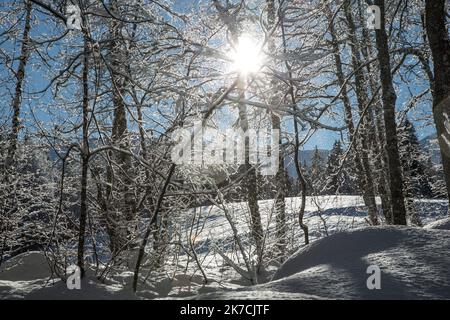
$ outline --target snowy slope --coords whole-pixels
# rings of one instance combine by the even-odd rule
[[[327,235],[357,227],[369,226],[366,220],[367,214],[362,197],[358,196],[318,196],[306,198],[304,221],[309,227],[312,241]],[[198,241],[214,240],[221,243],[230,241],[231,229],[224,215],[223,210],[215,206],[206,206],[194,209],[201,218],[200,223],[206,222],[202,233],[197,237]],[[430,223],[447,216],[447,201],[439,200],[421,200],[415,200],[416,209],[424,224]],[[227,207],[240,233],[248,232],[248,204],[244,202],[238,203],[228,203]],[[289,228],[292,228],[291,232],[301,239],[303,233],[298,226],[297,216],[301,203],[301,198],[286,198],[286,211]],[[258,202],[264,227],[274,226],[275,221],[273,200],[262,200]],[[190,214],[186,219],[186,229],[193,222]],[[377,198],[377,204],[380,205],[381,200]]]
[[[403,227],[381,227],[377,228],[369,228],[339,233],[320,240],[309,246],[302,249],[290,258],[279,270],[274,277],[275,281],[267,286],[273,289],[298,292],[336,298],[380,299],[418,299],[422,298],[431,299],[450,299],[450,231],[445,231]],[[366,272],[368,265],[378,265],[381,270],[381,290],[367,290],[366,281],[369,276]]]
[[[0,266],[0,298],[100,299],[171,298],[194,297],[209,299],[309,299],[342,298],[450,298],[449,276],[447,270],[450,266],[449,255],[449,219],[436,220],[446,215],[446,202],[434,200],[417,200],[417,206],[423,221],[427,225],[424,229],[387,227],[356,229],[367,226],[362,198],[355,196],[324,196],[307,199],[305,220],[310,229],[311,245],[303,247],[302,234],[298,227],[296,214],[300,202],[298,198],[287,199],[287,213],[290,220],[290,231],[295,234],[291,239],[300,239],[300,250],[291,257],[276,273],[272,282],[252,287],[216,254],[212,248],[214,244],[235,260],[232,232],[222,210],[214,206],[197,208],[198,222],[201,227],[195,238],[196,251],[203,263],[203,268],[210,282],[204,286],[202,276],[194,263],[190,263],[189,270],[183,271],[188,256],[182,252],[173,262],[170,256],[166,263],[167,274],[153,276],[146,285],[141,284],[138,298],[130,290],[132,270],[118,272],[102,284],[92,275],[83,280],[81,292],[68,290],[60,280],[52,280],[47,261],[41,252],[26,253],[14,258]],[[247,203],[231,203],[226,205],[236,223],[239,235],[246,239],[249,231],[246,219]],[[382,271],[382,291],[369,291],[366,287],[366,269],[369,264],[379,264]],[[273,200],[259,201],[265,227],[273,225]],[[192,221],[192,217],[186,215],[186,229]],[[272,274],[277,270],[273,264],[268,271]],[[292,243],[298,248],[299,243]]]
[[[8,261],[0,267],[0,299],[48,299],[52,300],[77,299],[94,299],[98,300],[107,299],[136,299],[130,288],[123,286],[118,282],[108,281],[105,283],[101,283],[95,278],[90,270],[87,271],[87,277],[83,279],[81,284],[82,290],[68,290],[66,283],[52,277],[49,266],[44,254],[41,252],[28,252],[19,255]]]
[[[430,229],[431,229],[450,230],[450,218],[447,218],[439,220],[432,222],[426,225],[425,228]]]
[[[294,254],[276,273],[272,282],[253,287],[251,291],[245,289],[234,292],[208,294],[198,297],[205,299],[229,299],[247,297],[251,299],[260,297],[267,299],[419,299],[450,299],[450,232],[446,231],[404,227],[392,227],[373,227],[338,233],[317,241]],[[368,290],[366,283],[369,276],[366,272],[369,265],[378,265],[381,270],[381,290]]]

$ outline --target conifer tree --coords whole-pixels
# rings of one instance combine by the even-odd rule
[[[417,137],[414,125],[407,118],[399,129],[399,146],[400,156],[405,184],[404,191],[407,214],[411,223],[417,225],[422,225],[420,218],[415,208],[414,203],[414,198],[429,198],[432,196],[432,192],[429,179],[426,174],[425,165],[426,158],[421,147]]]
[[[316,146],[311,160],[310,181],[309,179],[311,194],[313,195],[317,195],[322,194],[322,189],[323,185],[322,178],[323,180],[324,161],[321,156],[318,147]]]
[[[340,168],[344,153],[341,142],[337,139],[334,144],[328,159],[325,173],[326,185],[325,190],[324,190],[326,194],[333,194],[337,193],[346,194],[351,194],[353,191],[352,183],[348,169],[348,165],[345,163],[343,168]]]

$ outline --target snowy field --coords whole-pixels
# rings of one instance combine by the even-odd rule
[[[400,227],[368,227],[361,197],[355,196],[308,197],[304,222],[309,226],[311,244],[306,247],[297,222],[297,212],[301,200],[297,198],[287,199],[286,206],[290,231],[299,242],[287,244],[293,256],[280,267],[268,257],[267,270],[267,282],[253,286],[223,259],[224,255],[238,265],[242,265],[242,257],[237,250],[232,228],[224,213],[225,209],[236,226],[239,239],[246,243],[249,233],[246,203],[227,204],[224,208],[212,206],[194,209],[184,214],[186,226],[195,221],[194,228],[188,228],[181,224],[180,241],[193,248],[202,266],[203,274],[190,255],[174,248],[168,252],[164,270],[157,273],[142,272],[138,295],[133,294],[131,288],[132,268],[117,270],[101,281],[97,281],[98,271],[89,270],[80,290],[68,290],[65,283],[52,277],[46,258],[41,252],[26,253],[11,259],[2,265],[0,273],[0,299],[129,299],[180,298],[217,299],[387,299],[393,298],[406,299],[424,299],[450,298],[450,255],[450,219],[445,219],[447,210],[446,201],[430,200],[419,200],[415,203],[426,228]],[[273,202],[269,200],[259,202],[268,239],[274,227]],[[368,290],[366,286],[368,265],[378,265],[381,270],[381,290]],[[268,240],[265,249],[270,252],[273,244]],[[252,255],[252,247],[248,245],[248,256]],[[203,272],[209,281],[205,285]]]
[[[352,231],[343,232],[321,239],[302,249],[291,257],[278,271],[271,282],[235,292],[223,292],[200,296],[201,299],[231,299],[235,298],[266,299],[380,299],[450,299],[450,257],[448,253],[450,249],[450,230],[423,229],[404,227],[371,227]],[[381,290],[369,290],[365,284],[369,276],[366,272],[368,265],[378,265],[381,270]],[[450,220],[446,219],[447,227]]]

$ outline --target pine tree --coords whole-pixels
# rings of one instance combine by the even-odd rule
[[[334,144],[330,154],[328,158],[326,169],[326,186],[325,190],[326,194],[333,194],[337,192],[344,194],[352,194],[353,190],[352,182],[348,170],[348,165],[344,165],[344,167],[340,170],[341,162],[344,156],[344,153],[341,142],[338,139]]]
[[[311,190],[311,194],[313,195],[317,195],[321,194],[322,190],[323,182],[322,183],[323,173],[324,167],[323,160],[317,147],[316,145],[312,159],[311,168],[309,176],[309,185],[310,183],[309,189]]]
[[[414,198],[424,197],[429,199],[433,194],[429,178],[426,173],[425,166],[426,157],[419,143],[414,126],[407,118],[399,129],[399,146],[400,156],[405,184],[404,188],[406,207],[407,213],[412,224],[421,225],[420,219],[414,207]]]
[[[403,172],[407,183],[411,189],[412,193],[415,197],[419,197],[430,198],[434,196],[430,186],[429,178],[426,173],[427,160],[427,156],[422,149],[419,142],[414,125],[407,119],[406,119],[400,129],[400,143],[399,148],[400,148]]]

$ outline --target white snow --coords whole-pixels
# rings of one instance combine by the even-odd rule
[[[199,299],[238,299],[242,298],[255,299],[259,298],[268,299],[450,299],[450,233],[446,231],[404,227],[372,227],[338,233],[320,240],[300,250],[289,259],[278,271],[271,282],[253,287],[232,292],[219,292],[200,296]],[[369,265],[378,265],[381,270],[381,290],[368,290],[366,283],[369,276],[366,272]]]
[[[450,218],[444,218],[446,219],[441,219],[434,222],[432,222],[426,225],[425,228],[430,229],[431,229],[450,230]]]
[[[14,257],[0,267],[0,298],[17,299],[128,299],[181,298],[218,299],[328,299],[341,298],[345,299],[400,298],[450,298],[450,243],[450,218],[445,218],[447,210],[446,201],[426,200],[415,201],[426,228],[388,227],[368,228],[362,198],[355,196],[321,196],[307,199],[305,221],[310,229],[311,245],[304,246],[302,232],[298,227],[296,214],[300,205],[300,198],[285,199],[291,237],[300,241],[290,245],[302,248],[296,253],[276,272],[276,266],[272,264],[267,265],[268,274],[275,274],[272,282],[252,287],[212,249],[213,244],[236,261],[243,258],[236,255],[235,245],[231,230],[222,210],[214,206],[198,208],[185,215],[185,231],[192,222],[192,215],[195,210],[200,228],[195,236],[195,248],[209,281],[207,285],[203,284],[203,277],[191,259],[189,270],[185,268],[187,255],[182,253],[175,259],[167,258],[165,274],[153,274],[145,285],[140,282],[138,295],[133,295],[130,285],[133,274],[131,269],[114,272],[105,280],[99,281],[92,270],[88,270],[87,277],[82,280],[82,290],[68,290],[65,283],[58,279],[53,279],[45,256],[40,252],[30,252]],[[246,203],[229,203],[227,207],[236,224],[239,235],[245,241],[249,233]],[[372,263],[381,267],[381,290],[368,290],[366,286],[367,275],[366,270]],[[264,228],[274,228],[273,200],[259,201]],[[142,279],[148,275],[142,272]]]
[[[49,284],[37,290],[35,290],[26,296],[26,299],[35,300],[112,300],[134,300],[138,299],[132,291],[130,287],[123,287],[117,284],[113,283],[104,284],[99,282],[95,277],[89,276],[82,280],[80,291],[75,289],[68,290],[65,282],[59,281],[53,284]]]
[[[90,269],[87,272],[87,277],[82,279],[81,290],[69,290],[65,282],[52,276],[49,265],[45,256],[42,252],[27,252],[19,255],[9,260],[2,265],[0,269],[0,299],[52,299],[56,299],[60,300],[69,299],[136,299],[136,297],[129,288],[122,286],[116,281],[114,282],[110,281],[104,284],[99,282],[93,275]]]
[[[261,287],[275,289],[279,291],[298,292],[317,295],[330,298],[371,299],[450,299],[450,233],[446,231],[406,227],[390,227],[374,227],[338,233],[317,241],[311,245],[300,250],[289,259],[275,274],[273,282]],[[378,265],[381,270],[381,290],[369,290],[365,284],[369,276],[366,272],[369,265]]]
[[[1,266],[0,273],[0,280],[26,281],[45,278],[50,278],[51,274],[49,265],[44,255],[40,252],[32,251],[15,256],[13,259],[7,261]]]

